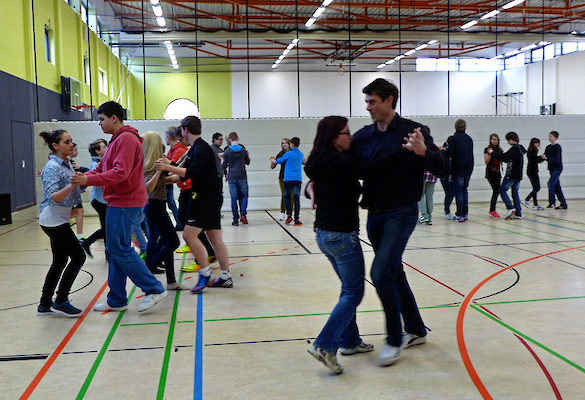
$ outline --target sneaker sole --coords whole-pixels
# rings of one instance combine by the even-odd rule
[[[117,308],[110,307],[106,309],[96,309],[94,306],[93,310],[97,312],[118,312],[125,311],[127,310],[127,306],[123,307],[115,307]]]
[[[363,351],[350,349],[341,349],[340,347],[339,352],[340,354],[346,356],[352,355],[360,353],[360,354],[365,353],[371,352],[375,349],[372,347],[371,349]]]
[[[45,312],[38,312],[37,310],[37,316],[42,316],[55,315],[55,312],[51,311]]]
[[[55,314],[60,315],[71,318],[77,318],[81,316],[82,314],[82,312],[75,314],[69,314],[63,311],[51,307],[51,311]]]

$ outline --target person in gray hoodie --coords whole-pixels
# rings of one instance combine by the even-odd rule
[[[230,142],[229,147],[224,151],[223,156],[222,170],[227,172],[227,176],[230,193],[233,218],[232,226],[238,226],[240,221],[244,224],[248,224],[247,216],[248,190],[248,185],[245,165],[250,165],[250,160],[248,151],[243,146],[239,144],[239,138],[236,132],[232,132],[227,135]]]

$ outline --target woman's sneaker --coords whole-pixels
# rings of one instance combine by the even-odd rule
[[[529,202],[525,200],[521,200],[521,204],[527,207],[527,208],[531,208],[530,204]]]
[[[370,352],[374,350],[374,345],[372,344],[368,344],[362,341],[359,345],[351,348],[340,348],[339,351],[341,355],[352,355],[358,353],[363,353]]]
[[[286,218],[286,214],[284,213],[280,213],[279,219],[280,221],[284,221]]]
[[[514,209],[511,209],[507,210],[507,212],[505,216],[505,219],[509,219],[512,218],[513,215],[515,215],[515,211],[517,210]]]
[[[427,339],[426,335],[424,336],[419,336],[415,334],[403,332],[402,335],[402,340],[401,349],[405,349],[412,346],[419,345],[426,343]]]
[[[489,217],[492,218],[499,219],[500,217],[500,215],[495,211],[490,211],[489,213]]]
[[[533,207],[532,210],[536,211],[540,211],[545,209],[539,205],[537,205]]]
[[[326,351],[311,344],[307,350],[313,357],[324,364],[333,371],[337,374],[341,374],[343,372],[343,368],[337,361],[336,355],[331,352]]]
[[[58,304],[54,302],[52,303],[51,308],[52,311],[57,314],[63,315],[67,317],[74,317],[72,318],[78,317],[81,315],[82,311],[73,306],[68,302],[70,301],[66,301],[66,302]]]

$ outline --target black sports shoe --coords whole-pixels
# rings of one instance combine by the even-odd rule
[[[81,316],[82,310],[78,309],[71,305],[69,301],[59,304],[53,302],[50,308],[55,313],[69,317],[77,317]]]
[[[549,204],[546,208],[555,208],[553,204]]]
[[[154,275],[159,274],[165,273],[165,269],[161,269],[161,268],[157,266],[158,267],[153,268],[149,268],[150,272],[152,272]]]
[[[38,308],[37,309],[37,315],[40,316],[49,315],[53,315],[55,314],[51,308],[50,306],[43,306],[39,304]]]
[[[80,243],[84,251],[89,258],[93,259],[93,256],[90,250],[90,246],[87,242],[86,240],[81,240]]]
[[[233,220],[232,225],[235,226],[239,226],[239,224],[238,220]]]
[[[567,205],[560,205],[556,207],[555,208],[555,209],[560,210],[566,210],[568,208]]]

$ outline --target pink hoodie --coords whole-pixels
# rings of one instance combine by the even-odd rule
[[[141,144],[143,139],[139,135],[136,129],[125,124],[121,129],[114,134],[100,163],[95,169],[86,173],[88,177],[87,186],[103,186],[104,199],[109,206],[123,208],[144,207],[147,201],[147,194],[144,182],[144,171],[143,166],[144,156]]]

